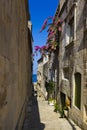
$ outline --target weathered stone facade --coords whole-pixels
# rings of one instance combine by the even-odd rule
[[[43,91],[44,87],[44,83],[43,72],[43,57],[42,57],[38,60],[38,64],[37,77],[37,86],[38,92],[40,95],[44,95]]]
[[[87,1],[85,0],[79,1],[81,0],[67,0],[63,2],[61,2],[62,0],[60,2],[60,13],[58,14],[60,18],[64,20],[62,26],[61,38],[60,42],[59,55],[59,85],[61,104],[62,106],[66,105],[66,101],[68,100],[70,101],[69,108],[69,116],[80,126],[85,130],[87,129]]]
[[[38,83],[37,81],[38,91],[42,94],[40,95],[44,96],[45,99],[47,95],[46,88],[46,84],[48,76],[49,63],[48,62],[48,55],[44,56],[42,56],[38,61],[38,66],[37,77]]]
[[[31,55],[32,51],[31,42],[31,36],[29,31],[28,30],[28,18],[29,20],[28,10],[27,5],[28,7],[27,1],[22,0],[15,0],[13,1],[9,0],[10,1],[1,0],[0,3],[0,130],[21,130],[23,121],[24,119],[27,101],[31,94],[31,69],[32,71],[31,62]]]

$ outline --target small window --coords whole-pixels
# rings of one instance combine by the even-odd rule
[[[68,22],[66,22],[66,37],[65,35],[66,39],[66,46],[71,43],[74,39],[74,17]]]
[[[63,68],[63,72],[64,76],[65,79],[69,79],[69,68],[67,67],[65,68]]]
[[[70,29],[70,35],[69,42],[72,42],[74,38],[74,18],[72,18],[72,21],[71,19],[69,23]]]

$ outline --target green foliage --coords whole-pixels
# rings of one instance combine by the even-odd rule
[[[48,102],[53,102],[55,105],[56,101],[56,100],[52,98],[50,98],[49,97]]]
[[[53,92],[55,86],[53,81],[49,81],[48,86],[48,92],[51,93]]]
[[[62,108],[61,109],[57,103],[55,103],[54,106],[54,112],[59,112],[61,116],[61,118],[65,117],[64,110],[68,110],[68,108],[66,106]]]
[[[60,111],[59,107],[57,103],[55,103],[54,106],[54,110],[55,112],[59,112]]]
[[[54,99],[50,98],[49,97],[48,102],[52,102],[53,100]]]
[[[54,105],[54,112],[59,112],[61,116],[63,115],[64,111],[65,110],[61,110],[59,105],[56,103]]]

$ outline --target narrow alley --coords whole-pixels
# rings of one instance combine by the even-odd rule
[[[54,107],[53,106],[49,106],[47,101],[46,101],[41,97],[34,97],[29,101],[28,106],[27,112],[23,128],[23,130],[83,130],[77,126],[77,125],[72,122],[74,121],[68,120],[65,118],[60,118],[60,114],[59,113],[55,113],[54,111]]]
[[[0,0],[0,130],[87,130],[87,0]]]

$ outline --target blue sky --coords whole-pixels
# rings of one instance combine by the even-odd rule
[[[47,36],[47,32],[45,29],[43,32],[39,33],[40,30],[45,19],[50,16],[54,16],[56,9],[58,5],[59,0],[29,0],[29,7],[31,19],[32,25],[32,32],[34,41],[33,46],[33,47],[37,45],[41,46],[45,44],[46,42]],[[39,57],[40,59],[40,54],[37,54],[39,55],[34,57],[33,68],[33,73],[36,74],[37,72],[37,61]]]

